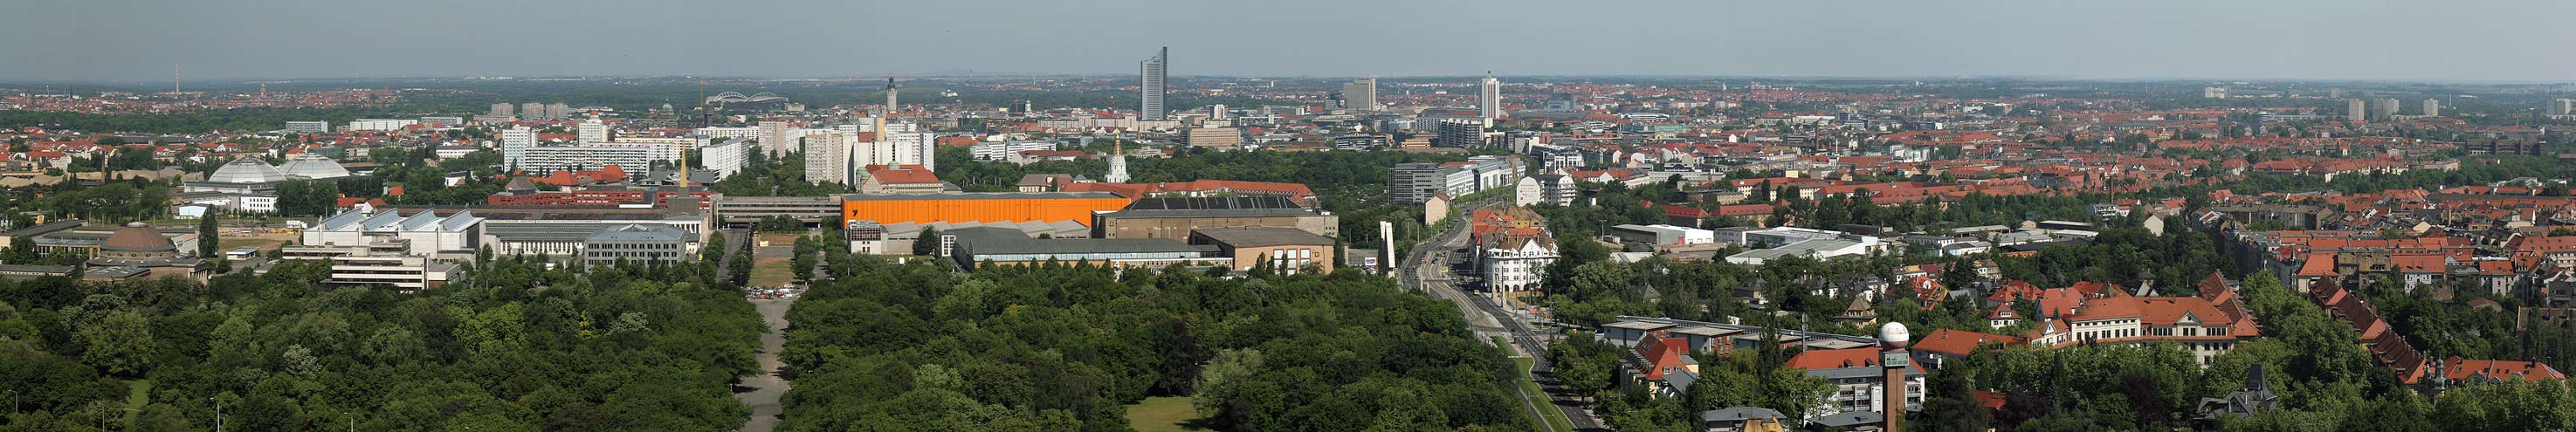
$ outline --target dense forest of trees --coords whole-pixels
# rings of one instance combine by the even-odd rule
[[[792,308],[785,361],[798,376],[787,398],[785,430],[1128,430],[1122,407],[1148,396],[1192,396],[1204,426],[1217,430],[1524,430],[1530,417],[1502,385],[1514,372],[1500,350],[1475,339],[1453,306],[1422,294],[1402,292],[1390,280],[1352,273],[1222,279],[1176,269],[1151,274],[1072,263],[1052,263],[1032,268],[994,267],[962,277],[935,266],[891,264],[869,257],[829,254],[831,279],[818,285]]]
[[[169,431],[213,429],[219,403],[227,430],[727,430],[740,426],[749,410],[731,397],[729,382],[756,369],[751,355],[762,327],[751,306],[717,280],[710,265],[636,266],[548,270],[538,262],[505,258],[476,264],[472,281],[405,295],[382,288],[326,288],[319,283],[330,270],[321,262],[283,261],[265,275],[228,274],[204,284],[178,279],[90,284],[57,277],[0,282],[0,389],[8,389],[17,402],[0,429],[34,431],[91,430],[103,422],[122,430]]]

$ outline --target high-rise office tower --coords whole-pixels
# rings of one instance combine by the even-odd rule
[[[2366,114],[2365,106],[2366,102],[2360,99],[2348,99],[2347,104],[2346,117],[2347,121],[2356,122],[2364,121]]]
[[[528,102],[520,105],[520,117],[525,120],[541,121],[550,119],[545,118],[546,108],[544,104],[533,102]]]
[[[1358,78],[1342,86],[1342,93],[1346,109],[1358,111],[1372,111],[1378,109],[1376,93],[1376,78]]]
[[[1163,47],[1157,55],[1142,62],[1140,66],[1141,77],[1140,88],[1140,114],[1142,120],[1168,120],[1165,104],[1167,71],[1168,47]]]
[[[1501,82],[1489,72],[1480,83],[1479,90],[1479,114],[1489,122],[1500,118],[1503,114],[1500,107],[1500,98]]]
[[[610,142],[609,130],[602,120],[594,118],[586,120],[576,126],[577,138],[579,142],[585,144],[593,143]]]
[[[1229,108],[1223,104],[1212,104],[1208,107],[1210,120],[1225,120],[1230,118]]]
[[[2440,116],[2440,102],[2436,99],[2428,99],[2421,101],[2421,107],[2422,115],[2430,117],[2435,117]]]
[[[526,149],[534,146],[536,138],[533,130],[521,126],[503,130],[501,134],[501,146],[504,170],[517,170],[525,156]]]
[[[505,102],[491,104],[490,108],[489,115],[497,117],[508,117],[514,115],[513,105]]]

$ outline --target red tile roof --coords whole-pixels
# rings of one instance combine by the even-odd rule
[[[1665,368],[1683,366],[1682,356],[1688,355],[1687,339],[1682,338],[1653,337],[1641,342],[1636,349],[1639,356],[1646,362],[1642,365],[1647,369],[1640,371],[1648,380],[1659,380],[1663,378]]]
[[[892,165],[872,164],[865,167],[866,172],[870,179],[880,184],[906,184],[939,183],[940,179],[930,170],[918,165]]]
[[[2566,378],[2567,377],[2545,363],[2526,361],[2481,360],[2468,360],[2454,356],[2446,361],[2442,370],[2443,377],[2453,382],[2458,382],[2473,376],[2502,380],[2517,378],[2528,381],[2540,381]]]
[[[1915,340],[1910,349],[1920,350],[1956,356],[1965,356],[1978,347],[1991,342],[2002,345],[2018,345],[2026,342],[2023,338],[1951,329],[1936,330]]]
[[[1831,369],[1850,367],[1876,366],[1879,359],[1880,349],[1876,347],[1863,347],[1859,348],[1816,350],[1806,350],[1784,362],[1784,367],[1806,370]],[[1908,362],[1909,373],[1916,373],[1920,371],[1920,365]]]

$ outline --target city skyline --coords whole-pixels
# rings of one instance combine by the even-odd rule
[[[901,3],[782,2],[719,8],[674,2],[505,4],[390,8],[321,4],[254,9],[161,0],[29,4],[21,16],[54,17],[0,30],[0,55],[33,60],[0,69],[5,81],[167,82],[174,73],[203,79],[518,76],[702,76],[789,77],[978,74],[1029,75],[1117,75],[1131,72],[1138,52],[1166,45],[1192,59],[1175,76],[1381,77],[1464,76],[1490,68],[1511,76],[2038,77],[2078,79],[2153,79],[2157,78],[2556,82],[2575,79],[2576,55],[2520,48],[2518,41],[2567,40],[2576,32],[2549,19],[2576,13],[2572,4],[2501,0],[2438,5],[2385,2],[2079,4],[2021,1],[1972,5],[1860,2],[1823,9],[1795,5],[1666,3],[1631,6],[1625,21],[1548,26],[1562,8],[1493,3],[1469,9],[1437,4],[1310,3],[1284,8],[1160,1],[1101,5],[1024,2],[1008,6]],[[871,20],[885,25],[839,32],[835,19],[884,16],[977,18],[970,21],[931,19]],[[758,17],[766,31],[726,30],[703,17]],[[2322,35],[2406,28],[2402,36],[2361,43]],[[1330,21],[1350,31],[1312,33],[1304,27]],[[1279,33],[1299,36],[1242,49],[1243,40],[1273,40]],[[265,9],[295,9],[308,13],[272,14]],[[1418,17],[1454,15],[1459,19],[1424,21]],[[799,58],[793,62],[720,60]],[[137,23],[106,29],[99,22]],[[931,43],[873,43],[909,39]]]

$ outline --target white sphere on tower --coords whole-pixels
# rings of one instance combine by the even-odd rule
[[[1903,348],[1907,346],[1910,336],[1906,326],[1897,322],[1891,322],[1882,326],[1878,335],[1883,347],[1890,348]]]

